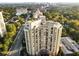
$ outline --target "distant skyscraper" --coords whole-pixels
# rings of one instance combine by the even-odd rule
[[[52,55],[57,55],[58,51],[59,51],[60,39],[61,39],[62,25],[60,23],[51,21],[46,21],[46,20],[45,16],[39,16],[38,20],[34,21],[27,21],[25,25],[24,31],[25,35],[26,47],[28,53],[33,55],[37,55],[39,51],[40,52],[43,48],[43,51],[45,49],[49,51]]]
[[[3,17],[2,12],[0,12],[0,36],[3,37],[6,31],[6,29]]]

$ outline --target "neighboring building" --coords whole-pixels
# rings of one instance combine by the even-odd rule
[[[43,15],[42,11],[41,13],[39,9],[37,9],[35,13],[33,15],[34,18],[37,18],[41,15]]]
[[[2,12],[0,12],[0,36],[3,37],[6,31],[5,23],[3,17]]]
[[[16,15],[26,14],[28,12],[27,8],[16,8]]]
[[[39,16],[39,18],[35,21],[27,21],[25,25],[24,31],[25,35],[26,47],[28,53],[32,55],[38,55],[38,51],[39,53],[40,51],[45,49],[49,51],[49,53],[50,51],[52,55],[57,55],[59,50],[61,36],[62,30],[62,25],[60,23],[51,21],[46,21],[46,20],[45,16]]]
[[[71,55],[75,52],[79,52],[79,45],[73,40],[69,37],[62,37],[61,40],[61,49],[64,55]]]

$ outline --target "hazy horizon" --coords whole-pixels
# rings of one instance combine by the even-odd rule
[[[25,3],[29,2],[29,3],[33,2],[38,3],[48,3],[46,2],[51,3],[79,3],[79,0],[27,0],[29,1],[25,0],[15,0],[17,1],[13,0],[1,0],[0,3]]]

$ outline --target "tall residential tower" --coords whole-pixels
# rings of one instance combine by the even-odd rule
[[[6,31],[6,29],[3,17],[2,12],[0,12],[0,36],[3,37]]]
[[[39,52],[43,49],[45,49],[49,51],[52,55],[57,55],[57,54],[59,50],[60,41],[61,37],[62,29],[62,25],[60,23],[51,21],[46,21],[46,20],[45,16],[39,16],[39,18],[35,21],[27,21],[25,25],[24,31],[25,35],[26,47],[28,53],[32,55],[38,55],[38,51]]]

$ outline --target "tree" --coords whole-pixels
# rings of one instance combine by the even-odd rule
[[[16,29],[16,26],[13,24],[6,24],[6,26],[7,32],[11,32],[14,31],[15,33]]]
[[[19,21],[22,25],[24,22],[24,18],[18,16]]]
[[[5,20],[6,21],[10,20],[14,15],[15,17],[15,12],[16,12],[15,8],[7,7],[3,8],[0,9],[3,11],[3,16]]]
[[[21,14],[20,17],[22,18],[26,18],[27,16],[27,14]]]
[[[64,36],[68,36],[67,32],[65,28],[63,28],[62,33],[63,38]]]
[[[16,22],[15,25],[17,29],[21,26],[21,23],[20,22]]]
[[[38,55],[41,56],[49,56],[49,51],[45,49],[43,49],[39,51]]]
[[[74,52],[73,55],[75,56],[79,56],[79,52]]]
[[[1,51],[3,55],[7,54],[9,48],[11,43],[12,43],[12,38],[7,37],[7,34],[4,39],[4,41],[2,45],[2,51]]]
[[[16,33],[16,26],[13,24],[8,24],[6,25],[7,33],[8,38],[9,37],[13,37]]]
[[[2,48],[2,44],[0,44],[0,48]]]

